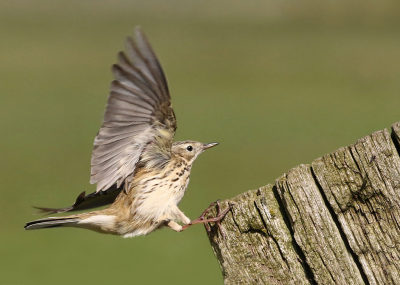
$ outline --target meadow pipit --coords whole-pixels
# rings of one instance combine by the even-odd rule
[[[51,217],[27,223],[25,227],[26,230],[65,226],[90,229],[99,232],[130,237],[147,234],[165,225],[178,232],[193,224],[209,222],[218,222],[229,210],[222,211],[214,218],[206,219],[203,214],[192,223],[177,206],[186,191],[193,162],[205,150],[218,144],[216,143],[205,144],[193,141],[183,141],[172,143],[177,125],[165,76],[158,60],[146,37],[140,28],[135,29],[135,39],[127,38],[127,52],[118,53],[118,63],[111,68],[115,79],[112,83],[102,126],[95,139],[91,163],[91,183],[97,183],[97,191],[86,196],[84,192],[79,195],[73,206],[64,209],[38,208],[45,212],[54,213],[82,210],[110,204],[106,209],[62,217]],[[184,227],[176,223],[182,222]]]

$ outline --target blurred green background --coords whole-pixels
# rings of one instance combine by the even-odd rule
[[[70,205],[81,191],[94,192],[95,186],[89,184],[92,143],[100,126],[111,79],[110,67],[115,61],[117,51],[121,50],[126,36],[132,34],[134,25],[142,25],[162,63],[168,79],[179,126],[176,138],[221,143],[218,147],[206,152],[195,162],[188,191],[179,207],[193,220],[213,201],[233,197],[245,191],[270,183],[291,168],[353,143],[358,139],[400,120],[400,1],[394,1],[190,1],[14,1],[0,1],[0,129],[1,168],[0,233],[0,284],[222,284],[222,276],[203,227],[195,226],[180,234],[166,229],[142,237],[127,239],[76,229],[57,229],[23,232],[25,222],[41,217],[30,205],[57,207]]]

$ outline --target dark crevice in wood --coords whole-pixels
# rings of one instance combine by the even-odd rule
[[[332,280],[336,285],[337,281],[338,280],[335,280],[334,276],[333,276],[331,271],[329,269],[328,272]],[[326,263],[324,258],[319,254],[321,260],[323,265],[324,265],[325,268],[329,268],[328,267]]]
[[[397,137],[397,135],[393,129],[392,127],[391,138],[397,151],[397,153],[400,157],[400,145],[399,141]]]
[[[311,172],[314,179],[315,183],[319,190],[323,199],[325,205],[329,211],[330,214],[338,230],[348,252],[351,254],[352,258],[356,265],[365,284],[370,284],[366,275],[363,270],[362,266],[356,254],[351,248],[346,236],[341,226],[337,216],[334,211],[327,198],[324,192],[322,187],[319,182],[316,175],[315,175],[313,167],[311,167]]]
[[[274,185],[272,189],[275,198],[278,203],[279,206],[279,210],[283,218],[283,220],[285,224],[289,231],[292,238],[292,245],[295,251],[299,258],[301,264],[305,273],[306,277],[310,283],[310,284],[315,285],[317,284],[313,273],[309,265],[306,261],[305,255],[304,254],[300,247],[295,240],[294,235],[294,233],[291,224],[290,219],[286,211],[280,196],[277,189],[276,185]]]
[[[355,156],[354,153],[355,151],[360,158],[362,157],[356,148],[352,149],[350,146],[349,151],[351,156],[358,170],[359,171],[351,170],[356,173],[360,176],[360,177],[362,181],[362,185],[357,190],[352,193],[353,197],[352,198],[356,201],[364,204],[371,198],[375,195],[375,190],[372,187],[370,179],[367,172],[364,168],[362,169],[359,165],[358,160]],[[370,193],[368,190],[372,188],[373,189],[374,193]],[[364,171],[364,176],[363,174]]]
[[[270,235],[270,236],[276,245],[278,249],[280,255],[282,259],[286,264],[289,269],[290,267],[290,265],[289,265],[287,260],[280,247],[279,244],[276,239],[273,235]],[[264,220],[260,210],[257,205],[255,201],[254,203],[254,206],[256,209],[259,215],[265,229],[268,229],[268,227],[265,221]],[[266,236],[266,234],[260,230],[256,230],[260,233],[265,236]]]
[[[350,146],[349,151],[351,156],[358,170],[358,174],[359,174],[363,182],[365,181],[369,181],[368,173],[367,172],[364,168],[364,166],[363,164],[359,165],[358,159],[355,157],[354,153],[355,151],[360,158],[360,160],[362,156],[355,147],[353,150]],[[363,173],[364,171],[365,176],[364,178]],[[357,172],[353,170],[353,171],[357,173]],[[365,184],[364,186],[366,186]]]
[[[359,174],[362,179],[364,179],[364,177],[363,177],[361,172],[362,170],[359,166],[357,162],[357,160],[354,156],[351,146],[349,147],[347,147],[351,156],[351,158],[354,162],[355,166],[356,166],[357,170],[355,170],[349,167],[349,169],[350,169],[355,173]],[[346,155],[346,152],[345,153]]]
[[[236,227],[238,228],[239,232],[243,233],[240,228],[239,224],[237,222],[233,211],[232,214],[232,219]]]

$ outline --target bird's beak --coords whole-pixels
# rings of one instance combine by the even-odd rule
[[[207,149],[215,146],[219,144],[217,143],[206,143],[208,144],[204,144],[204,149]]]

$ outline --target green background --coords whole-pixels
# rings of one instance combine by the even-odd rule
[[[41,217],[30,205],[57,207],[70,205],[81,191],[94,192],[95,186],[89,184],[92,143],[101,123],[111,78],[110,66],[115,62],[117,51],[122,50],[125,37],[133,33],[134,26],[139,25],[143,27],[162,63],[168,79],[178,122],[177,140],[217,141],[221,145],[206,152],[195,162],[188,191],[179,207],[193,220],[213,201],[233,197],[245,191],[271,183],[290,168],[313,160],[400,120],[400,1],[390,1],[230,1],[0,1],[0,164],[0,284],[222,284],[222,276],[203,227],[199,224],[182,233],[164,229],[143,237],[128,239],[77,229],[57,229],[23,232],[24,223]]]

